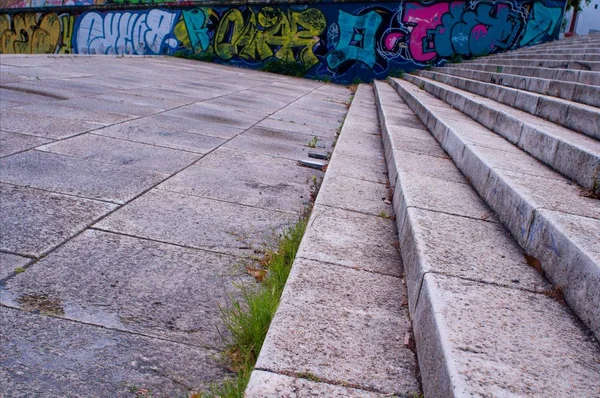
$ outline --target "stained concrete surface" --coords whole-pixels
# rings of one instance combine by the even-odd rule
[[[228,305],[237,293],[234,283],[254,283],[245,269],[284,229],[294,223],[310,197],[313,178],[322,179],[323,172],[301,168],[295,161],[306,156],[313,134],[329,149],[346,111],[351,92],[346,87],[173,58],[3,56],[0,77],[3,85],[0,124],[3,140],[0,170],[2,217],[0,244],[0,375],[3,396],[138,396],[141,390],[155,397],[186,396],[232,375],[219,358],[224,342],[219,307]]]

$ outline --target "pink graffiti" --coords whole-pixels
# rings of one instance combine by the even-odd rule
[[[442,3],[426,6],[421,5],[418,3],[406,3],[403,21],[406,25],[413,26],[410,36],[409,47],[410,52],[415,60],[421,62],[425,62],[435,58],[436,54],[433,46],[433,42],[427,40],[427,29],[434,29],[441,24],[441,19],[442,15],[448,12],[449,7],[449,3]]]
[[[389,34],[384,38],[384,45],[385,49],[389,51],[393,51],[396,47],[396,45],[399,41],[403,41],[405,36],[404,33],[398,32],[394,32]]]

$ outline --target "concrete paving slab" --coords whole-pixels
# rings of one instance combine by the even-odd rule
[[[245,130],[242,128],[224,125],[217,123],[204,122],[200,123],[196,120],[172,116],[165,113],[161,113],[136,120],[130,123],[139,122],[144,129],[147,126],[154,126],[169,130],[174,129],[191,133],[215,137],[223,139],[231,139]]]
[[[34,79],[22,80],[16,83],[12,83],[5,86],[6,89],[16,92],[18,90],[24,93],[28,93],[33,97],[34,95],[39,96],[41,101],[44,97],[46,99],[39,102],[51,102],[51,100],[66,100],[74,98],[78,98],[97,95],[105,93],[109,91],[107,88],[89,83],[87,78],[61,78],[57,79]],[[29,102],[36,102],[35,100]]]
[[[340,385],[348,385],[388,394],[407,396],[418,391],[415,375],[415,361],[413,352],[404,345],[404,335],[410,330],[407,309],[401,305],[405,292],[398,278],[307,260],[296,260],[279,306],[257,362],[256,368],[280,373],[311,374],[317,379]]]
[[[0,205],[2,216],[0,220],[0,228],[2,232],[0,240],[0,250],[18,254],[38,257],[66,241],[101,217],[113,210],[116,206],[112,204],[69,196],[6,184],[0,184]]]
[[[322,205],[378,216],[392,216],[393,212],[389,190],[385,184],[378,183],[344,176],[334,170],[327,172],[315,203],[318,205]]]
[[[16,133],[9,132],[0,130],[0,157],[6,156],[42,145],[53,141],[51,139]]]
[[[277,210],[300,214],[310,203],[310,193],[311,177],[322,173],[298,166],[296,161],[275,157],[230,150],[222,148],[212,153],[195,164],[161,184],[156,188],[189,195],[193,195],[268,209]]]
[[[233,283],[250,282],[243,266],[239,265],[239,259],[233,257],[115,234],[92,230],[87,230],[23,272],[7,281],[0,293],[0,301],[4,306],[26,309],[29,304],[27,297],[47,297],[62,303],[62,312],[56,316],[88,324],[146,335],[197,346],[219,349],[223,347],[221,313],[220,308],[228,306],[231,298],[240,293]]]
[[[419,304],[413,318],[417,346],[422,348],[419,352],[419,365],[423,381],[424,395],[433,397],[474,395],[563,397],[571,395],[580,396],[597,396],[600,371],[600,353],[594,340],[581,327],[570,311],[556,300],[545,295],[429,273],[425,277],[419,300]]]
[[[0,162],[0,181],[18,185],[75,195],[93,199],[97,199],[119,203],[124,203],[163,180],[167,175],[126,166],[120,166],[81,159],[34,150],[3,158]]]
[[[408,208],[400,233],[400,245],[403,249],[403,259],[405,264],[411,309],[415,310],[423,275],[433,272],[456,276],[461,278],[534,291],[543,291],[549,289],[549,284],[531,267],[527,263],[518,245],[512,240],[510,235],[500,224],[415,208]]]
[[[87,133],[82,135],[46,145],[37,148],[37,150],[98,162],[119,165],[126,165],[132,168],[167,174],[172,174],[197,161],[201,156],[197,154],[165,148]]]
[[[180,118],[193,119],[196,123],[209,122],[218,124],[246,129],[251,127],[269,115],[267,112],[257,112],[239,108],[223,108],[217,105],[211,105],[205,102],[201,102],[195,104],[187,105],[170,111],[164,112],[164,115]]]
[[[334,137],[338,130],[337,126],[329,125],[331,126],[318,126],[303,124],[303,122],[288,121],[279,119],[276,113],[273,115],[263,120],[255,126],[276,130],[287,131],[293,132],[297,134],[301,134],[313,136],[317,136]]]
[[[292,377],[270,372],[256,370],[252,372],[248,387],[245,391],[244,395],[248,398],[256,398],[260,397],[269,398],[277,398],[281,397],[298,398],[324,396],[334,398],[372,398],[383,397],[387,395],[367,391],[324,383],[320,381],[311,381],[304,378]]]
[[[399,277],[403,271],[397,259],[397,251],[394,245],[398,238],[393,220],[376,216],[323,206],[317,206],[313,210],[309,223],[309,227],[298,250],[297,256],[303,258],[340,265],[351,268],[361,269]]]
[[[0,252],[0,280],[12,275],[13,272],[18,269],[21,269],[26,266],[33,261],[33,259],[12,254]]]
[[[61,139],[105,126],[101,123],[93,123],[85,121],[78,121],[56,116],[50,116],[46,115],[42,117],[35,115],[35,109],[31,107],[27,113],[22,111],[26,108],[20,107],[2,110],[2,116],[0,119],[0,129],[11,132],[19,133],[54,139]]]
[[[81,99],[75,99],[70,102],[64,101],[48,104],[38,104],[33,108],[28,105],[27,106],[11,108],[11,110],[17,110],[21,112],[30,114],[30,117],[44,118],[48,116],[57,116],[79,122],[84,121],[103,125],[107,125],[132,119],[137,117],[136,115],[113,112],[109,112],[102,110],[96,110],[91,106],[87,109],[84,107],[76,107],[75,105],[80,104]]]
[[[208,388],[210,384],[228,376],[215,357],[216,351],[117,331],[17,310],[0,307],[0,376],[4,393],[8,396],[86,396],[103,397],[151,395],[156,396],[181,396]]]
[[[418,173],[427,176],[438,178],[459,183],[466,183],[466,179],[460,171],[453,166],[453,161],[446,157],[443,158],[410,152],[404,151],[397,151],[393,153],[397,164],[400,165],[399,170],[406,173]]]
[[[298,134],[292,130],[279,130],[262,126],[255,126],[224,145],[224,148],[228,148],[251,153],[263,154],[296,160],[300,159],[304,159],[308,157],[308,151],[312,149],[309,146],[315,136],[318,141],[325,143],[326,147],[320,149],[324,151],[330,151],[331,147],[328,136]]]
[[[255,256],[255,250],[263,249],[264,245],[272,244],[279,233],[297,219],[297,215],[219,201],[161,190],[152,190],[98,223],[96,227],[104,230],[196,248],[249,257]]]
[[[162,124],[156,123],[157,119],[145,118],[132,121],[116,124],[94,131],[94,134],[163,147],[187,151],[202,154],[209,152],[225,142],[225,139],[211,136],[187,132],[179,129],[182,127],[176,125]],[[241,130],[234,129],[233,134],[238,134]]]

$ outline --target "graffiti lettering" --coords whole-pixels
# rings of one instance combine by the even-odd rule
[[[312,8],[301,12],[291,11],[285,12],[279,8],[265,7],[256,12],[250,8],[245,16],[239,9],[233,9],[224,14],[215,33],[214,46],[215,52],[221,59],[228,60],[236,55],[244,59],[256,61],[265,60],[274,56],[285,61],[298,61],[309,67],[319,62],[313,52],[313,48],[320,40],[319,35],[325,30],[326,22],[324,15],[319,10]]]
[[[177,47],[177,40],[171,34],[174,24],[179,16],[179,12],[170,12],[157,9],[153,9],[148,12],[110,12],[102,14],[94,12],[87,13],[82,16],[77,29],[76,46],[78,53],[85,54],[161,54]]]
[[[357,77],[365,81],[386,76],[395,71],[408,71],[428,65],[438,65],[457,55],[464,57],[477,56],[547,41],[557,37],[566,0],[439,0],[433,1],[411,0],[397,3],[341,2],[253,6],[237,3],[214,7],[182,7],[206,2],[202,0],[0,0],[0,53],[160,54],[193,53],[203,59],[257,68],[275,59],[285,62],[301,63],[308,76],[329,79],[347,84]],[[63,7],[61,12],[39,12],[45,6]],[[12,12],[16,8],[36,7],[35,12]],[[89,6],[87,12],[68,6]],[[162,9],[155,6],[166,4],[171,7]],[[102,4],[104,11],[92,8]]]
[[[15,14],[10,22],[7,15],[0,15],[0,53],[13,54],[55,53],[59,46],[59,41],[61,37],[61,26],[60,21],[57,15],[53,13],[45,14],[41,16],[33,13]]]

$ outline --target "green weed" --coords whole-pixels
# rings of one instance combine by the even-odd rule
[[[264,63],[264,64],[258,69],[262,71],[276,73],[291,76],[300,77],[304,76],[307,72],[309,68],[304,65],[303,63],[295,61],[286,61],[276,58],[272,58]]]
[[[268,251],[260,262],[262,269],[266,270],[264,277],[256,278],[260,282],[258,287],[241,286],[242,295],[240,300],[235,300],[230,307],[221,309],[223,322],[231,335],[225,354],[231,368],[236,373],[236,377],[226,381],[219,386],[215,386],[207,393],[203,394],[203,398],[214,397],[225,398],[242,397],[273,317],[278,307],[280,299],[282,293],[307,224],[307,216],[303,216],[297,223],[283,234],[276,251]]]
[[[307,145],[310,148],[316,148],[317,146],[318,141],[318,137],[316,136],[315,135],[312,139]]]

